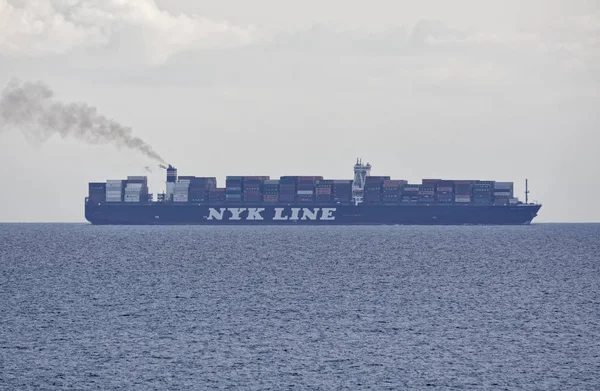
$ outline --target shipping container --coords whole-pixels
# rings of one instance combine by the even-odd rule
[[[393,180],[389,179],[383,181],[383,186],[386,187],[398,187],[398,186],[407,184],[407,181],[403,180]]]
[[[277,195],[263,195],[263,201],[266,202],[278,202],[279,200],[279,196]]]

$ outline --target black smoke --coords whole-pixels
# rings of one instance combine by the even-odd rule
[[[91,144],[114,144],[119,148],[123,147],[138,151],[150,158],[163,163],[164,159],[157,153],[144,141],[138,137],[133,136],[131,128],[122,125],[98,113],[96,108],[83,103],[65,103],[55,100],[53,91],[46,85],[41,82],[21,82],[13,79],[5,88],[0,99],[0,131],[10,129],[16,129],[23,132],[28,139],[33,142],[42,142],[55,135],[63,137],[72,137]]]

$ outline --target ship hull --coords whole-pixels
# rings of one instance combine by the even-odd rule
[[[95,225],[519,225],[530,224],[542,205],[487,205],[465,204],[404,204],[386,205],[364,204],[358,205],[322,204],[300,205],[296,204],[276,205],[252,204],[237,204],[207,205],[186,203],[178,204],[154,203],[142,204],[120,203],[107,203],[93,204],[86,201],[85,210],[86,220]]]

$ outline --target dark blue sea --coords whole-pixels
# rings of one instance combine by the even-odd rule
[[[364,390],[600,390],[600,224],[539,224],[511,227],[103,227],[81,224],[1,224],[0,229],[0,390]]]

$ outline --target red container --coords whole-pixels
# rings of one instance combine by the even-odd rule
[[[397,187],[405,181],[397,180],[384,180],[383,183],[384,187]]]

